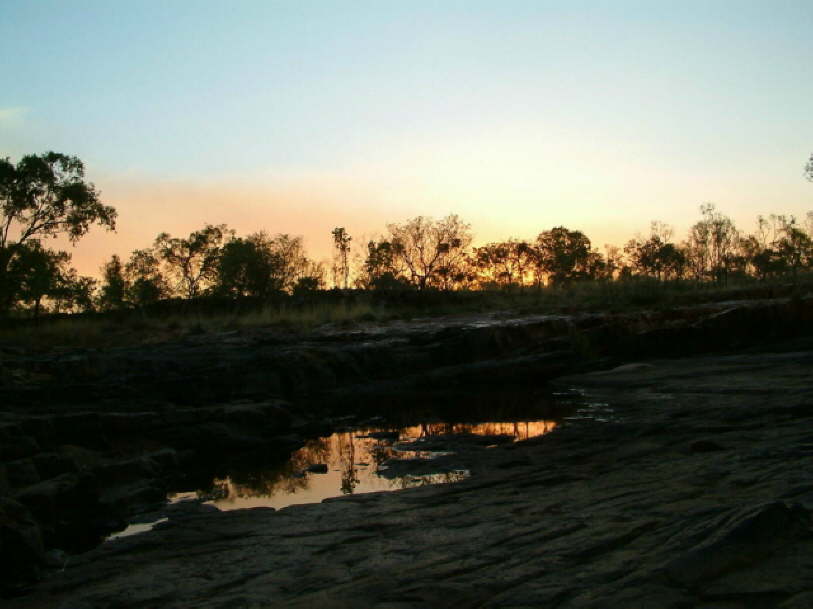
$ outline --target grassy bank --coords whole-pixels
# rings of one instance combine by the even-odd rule
[[[196,334],[264,328],[299,334],[327,324],[342,328],[350,328],[365,323],[385,323],[393,320],[497,312],[516,314],[574,313],[595,311],[618,312],[645,309],[663,309],[725,300],[777,298],[813,291],[813,278],[805,277],[795,285],[785,282],[754,282],[727,286],[701,285],[691,282],[660,283],[648,280],[579,283],[563,288],[532,288],[492,291],[425,292],[319,292],[303,296],[285,296],[268,303],[202,300],[159,303],[149,309],[66,316],[50,316],[35,320],[23,318],[4,320],[0,328],[0,345],[40,350],[62,347],[106,347],[165,342]]]

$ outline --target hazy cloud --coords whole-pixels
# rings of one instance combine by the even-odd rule
[[[0,107],[0,126],[12,126],[20,124],[28,110],[27,107],[17,106],[15,107]]]

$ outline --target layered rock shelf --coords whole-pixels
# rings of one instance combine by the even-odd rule
[[[482,450],[468,465],[473,477],[455,484],[356,496],[278,511],[263,509],[180,515],[143,534],[119,540],[72,559],[28,597],[10,601],[9,607],[319,607],[332,608],[519,607],[680,609],[693,607],[802,609],[811,606],[813,478],[808,468],[813,451],[813,393],[809,384],[813,351],[657,360],[599,373],[559,379],[563,388],[580,387],[588,401],[600,401],[612,414],[610,421],[580,419],[536,440]]]
[[[813,323],[813,303],[805,299],[730,303],[645,314],[470,318],[403,323],[348,332],[326,329],[297,339],[263,331],[193,337],[181,343],[103,351],[74,350],[42,355],[7,348],[3,351],[0,424],[0,549],[4,595],[21,595],[9,606],[164,607],[276,606],[373,607],[809,607],[810,520],[813,481],[805,468],[811,454],[810,336]],[[358,496],[311,506],[223,513],[177,513],[150,532],[89,549],[133,512],[162,502],[169,478],[205,457],[242,452],[284,455],[335,417],[360,411],[382,413],[417,395],[446,395],[508,384],[538,387],[548,382],[584,392],[585,402],[607,404],[614,414],[608,421],[577,419],[541,439],[473,452],[463,465],[473,476],[454,485]],[[691,353],[692,359],[661,359]]]

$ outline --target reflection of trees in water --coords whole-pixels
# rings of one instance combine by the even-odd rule
[[[327,461],[331,451],[329,438],[315,438],[307,441],[303,447],[294,452],[286,462],[275,468],[250,471],[232,471],[225,479],[214,479],[213,488],[207,495],[214,500],[241,497],[256,497],[269,496],[279,493],[291,494],[309,487],[309,479],[301,473],[310,465],[316,463],[323,463]]]
[[[329,461],[332,450],[330,438],[315,438],[317,439],[308,440],[305,445],[291,455],[290,462],[296,471],[303,471],[310,465],[314,464],[325,463]]]
[[[221,480],[215,479],[213,482],[211,491],[205,494],[207,499],[216,500],[227,498],[229,495],[229,487],[228,480]],[[202,495],[199,491],[198,496]]]
[[[404,435],[421,438],[426,438],[434,436],[460,434],[468,434],[486,436],[510,435],[519,441],[551,432],[556,426],[556,421],[518,421],[514,422],[459,423],[439,422],[424,422],[417,426],[405,428]]]
[[[338,451],[337,452],[340,464],[341,476],[341,490],[342,494],[352,494],[356,486],[359,482],[358,473],[355,464],[356,453],[355,452],[355,434],[351,432],[337,434]]]
[[[379,466],[392,456],[393,453],[392,446],[384,443],[385,442],[377,442],[369,448],[369,452],[371,459],[376,466]]]
[[[292,453],[290,459],[276,467],[251,471],[241,470],[229,472],[228,476],[214,479],[211,488],[197,494],[208,499],[223,500],[247,497],[261,497],[284,493],[291,494],[309,488],[309,477],[303,474],[310,465],[323,463],[340,472],[340,486],[337,490],[343,494],[352,494],[361,482],[358,463],[373,463],[376,469],[395,455],[391,441],[358,437],[379,429],[335,433],[328,438],[309,439],[304,446]],[[427,422],[400,430],[402,436],[425,438],[433,436],[455,434],[494,435],[508,435],[520,440],[550,432],[557,426],[554,421],[467,423]],[[405,476],[391,481],[394,488],[407,488],[429,484],[455,482],[468,475],[452,472],[427,476]]]

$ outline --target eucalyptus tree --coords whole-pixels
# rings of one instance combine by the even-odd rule
[[[796,283],[798,272],[801,268],[810,267],[813,262],[813,241],[809,235],[799,227],[794,217],[790,215],[790,218],[784,220],[782,227],[782,236],[778,241],[776,245],[776,249],[787,267],[791,270],[794,283]]]
[[[287,234],[279,234],[272,237],[263,231],[244,237],[233,237],[221,247],[216,269],[216,279],[213,288],[216,293],[235,298],[246,297],[265,299],[277,292],[293,292],[297,286],[308,285],[314,289],[324,286],[324,268],[307,258],[301,236],[294,237]],[[301,284],[302,279],[308,280]]]
[[[391,241],[382,237],[377,240],[370,240],[367,244],[367,253],[362,263],[360,271],[355,281],[355,285],[362,289],[372,289],[376,290],[402,288],[410,285],[404,276],[405,267],[397,255],[396,250]]]
[[[521,286],[527,283],[536,260],[534,249],[527,242],[513,239],[502,242],[490,243],[473,249],[470,262],[477,274],[478,283],[482,286],[493,283],[501,287]]]
[[[548,282],[554,285],[566,284],[575,279],[590,277],[591,257],[591,243],[588,237],[580,231],[572,230],[559,226],[543,232],[537,236],[535,247],[537,254],[536,264],[539,268],[548,278]]]
[[[16,299],[18,303],[30,307],[35,317],[38,317],[43,308],[43,300],[55,296],[64,285],[63,280],[69,272],[68,264],[71,256],[66,252],[56,252],[42,247],[39,241],[33,240],[23,245],[19,246],[10,266],[11,273],[16,277],[17,283]]]
[[[740,240],[740,236],[733,221],[728,217],[717,211],[714,204],[707,203],[700,206],[702,219],[691,227],[687,244],[687,262],[697,280],[711,279],[719,283],[725,283],[727,279],[727,274],[730,261]]]
[[[103,204],[94,185],[86,181],[84,164],[78,158],[54,152],[48,152],[40,155],[25,155],[14,165],[8,158],[0,159],[0,314],[7,312],[19,297],[25,277],[11,271],[17,258],[27,256],[43,256],[45,251],[54,256],[59,255],[44,248],[41,243],[44,239],[66,236],[75,245],[95,223],[110,230],[115,230],[116,210]],[[17,270],[25,265],[16,264]]]
[[[267,239],[267,246],[273,257],[274,264],[272,277],[278,288],[287,292],[292,292],[302,277],[312,277],[313,263],[307,256],[302,237],[281,233]],[[321,288],[324,279],[320,278],[318,283]]]
[[[323,264],[315,261],[308,260],[307,264],[303,268],[301,273],[298,277],[292,289],[293,294],[301,295],[313,292],[324,288],[325,284],[325,269]]]
[[[139,249],[132,252],[128,261],[124,267],[123,276],[126,282],[126,299],[132,306],[141,307],[153,303],[169,295],[169,288],[165,279],[161,272],[159,260],[154,249]]]
[[[686,265],[686,256],[684,250],[671,241],[673,230],[670,226],[654,220],[651,224],[650,236],[646,239],[639,237],[632,239],[625,245],[624,250],[636,274],[653,277],[659,280],[677,279],[682,276]]]
[[[471,227],[453,213],[438,220],[429,217],[419,216],[400,224],[391,224],[387,226],[390,236],[389,241],[392,255],[404,265],[408,280],[420,290],[430,287],[449,289],[454,283],[459,272],[465,264],[467,250],[472,240]]]
[[[162,233],[157,236],[154,245],[157,258],[163,262],[168,277],[172,283],[171,288],[174,293],[189,299],[198,297],[216,281],[217,269],[222,245],[231,232],[224,224],[218,225],[207,224],[203,229],[192,232],[187,238],[173,237],[167,233]]]
[[[338,260],[336,276],[334,283],[339,287],[339,278],[341,278],[341,284],[344,289],[348,289],[349,279],[349,268],[348,257],[350,250],[350,243],[353,239],[347,232],[344,227],[335,227],[332,232],[333,239],[336,250]]]
[[[248,297],[264,299],[273,293],[283,290],[283,280],[280,276],[281,257],[274,249],[270,238],[263,231],[244,238],[234,237],[223,246],[218,263],[216,292],[233,298]]]
[[[101,269],[102,277],[102,283],[100,287],[99,302],[100,309],[107,311],[123,309],[125,307],[126,291],[127,284],[123,274],[124,266],[119,256],[114,253],[109,261],[104,264]]]
[[[69,312],[89,312],[95,310],[95,300],[94,296],[98,281],[92,277],[78,275],[74,268],[66,268],[58,276],[58,283],[48,297],[52,312],[56,313]]]

